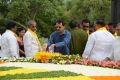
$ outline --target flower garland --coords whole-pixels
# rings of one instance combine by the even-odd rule
[[[37,52],[34,56],[33,60],[32,58],[0,58],[0,62],[2,63],[9,62],[31,62],[35,63],[33,62],[42,63],[48,63],[63,64],[77,64],[89,66],[93,66],[106,67],[111,68],[120,69],[120,61],[111,61],[113,60],[105,61],[96,61],[87,59],[83,59],[78,55],[62,55],[58,53],[43,52]]]
[[[44,63],[48,60],[53,59],[51,58],[57,56],[57,57],[62,55],[58,53],[45,52],[36,52],[34,56],[34,59],[36,62],[41,61],[43,63]]]
[[[71,55],[65,55],[67,56],[53,57],[53,58],[51,62],[51,63],[60,64],[77,64],[89,66],[95,66],[104,67],[113,68],[120,69],[120,61],[114,61],[110,60],[104,61],[106,60],[100,61],[96,61],[87,59],[83,59],[79,56]]]

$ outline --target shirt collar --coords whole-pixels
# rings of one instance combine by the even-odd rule
[[[63,30],[65,31],[61,34],[57,33],[59,35],[65,35],[66,34],[66,30]]]
[[[6,32],[8,32],[12,34],[16,37],[17,36],[14,32],[10,30],[6,30]]]
[[[10,33],[14,34],[14,32],[10,30],[6,30],[6,32],[10,32]]]

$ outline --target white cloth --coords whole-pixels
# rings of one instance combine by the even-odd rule
[[[41,50],[40,49],[40,48],[36,40],[32,34],[28,31],[27,31],[24,36],[23,39],[25,52],[26,57],[30,57],[33,58],[35,53]]]
[[[0,47],[1,45],[1,33],[0,35]]]
[[[1,46],[1,33],[0,35],[0,48]],[[1,56],[1,47],[0,49],[0,58]]]
[[[97,31],[91,34],[88,39],[84,52],[82,56],[84,58],[86,58],[94,60],[99,60],[97,61],[102,60],[103,60],[108,57],[109,58],[111,58],[113,50],[114,37],[111,33],[106,30],[101,30]]]
[[[19,56],[19,48],[17,40],[14,33],[12,31],[8,30],[6,30],[6,32],[2,35],[1,40],[1,52],[2,50],[1,56],[4,57],[14,57],[18,58]]]
[[[113,59],[117,61],[120,60],[120,37],[119,35],[115,41],[114,46],[113,56]]]

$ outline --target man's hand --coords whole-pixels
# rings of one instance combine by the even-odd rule
[[[109,61],[112,60],[108,57],[107,57],[103,60],[105,61]]]
[[[49,47],[54,48],[55,46],[55,44],[53,44]]]

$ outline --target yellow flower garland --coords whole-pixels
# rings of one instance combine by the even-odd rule
[[[55,56],[61,56],[61,54],[57,53],[45,52],[36,52],[34,56],[34,60],[39,60],[43,57],[46,57],[47,60],[50,59]]]

